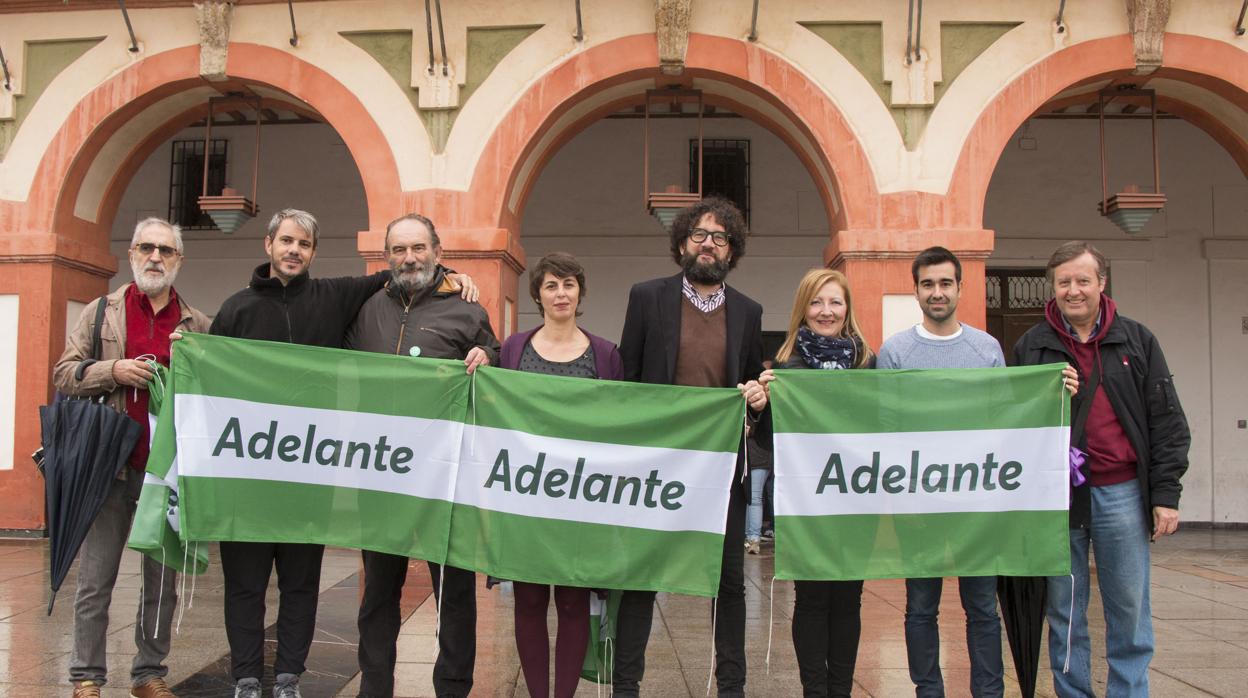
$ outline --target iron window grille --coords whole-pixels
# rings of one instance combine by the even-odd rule
[[[739,208],[748,226],[750,219],[750,141],[746,139],[703,139],[703,196],[718,195],[731,201]],[[689,176],[690,182],[689,191],[697,191],[698,165],[698,139],[690,139]]]
[[[198,206],[198,199],[203,192],[204,160],[205,141],[201,140],[178,140],[172,142],[171,170],[169,196],[169,220],[185,229],[215,230],[214,221]],[[228,144],[227,139],[212,139],[208,166],[208,195],[220,195],[225,185]]]

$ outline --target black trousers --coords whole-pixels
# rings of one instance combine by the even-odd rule
[[[319,585],[324,546],[311,544],[221,542],[220,552],[225,584],[224,619],[231,652],[232,674],[235,681],[245,678],[261,679],[264,667],[265,599],[272,570],[276,564],[279,592],[279,609],[276,627],[277,645],[274,674],[302,674],[314,635],[319,593]]]
[[[744,557],[744,535],[746,496],[741,484],[734,481],[730,494],[718,597],[712,609],[719,609],[715,620],[716,677],[719,696],[744,696],[746,677],[745,636]],[[634,696],[639,694],[639,686],[645,672],[645,653],[652,625],[656,592],[640,591],[624,591],[618,613],[615,663],[613,675],[614,696]]]
[[[362,676],[360,698],[389,698],[393,696],[397,641],[401,624],[400,602],[408,567],[408,557],[364,550],[362,554],[364,567],[365,587],[358,618],[360,637],[358,656]],[[434,666],[433,679],[436,696],[467,697],[472,688],[476,645],[476,618],[475,573],[447,566],[445,580],[439,589],[442,567],[428,562],[435,595],[440,607],[439,653]]]
[[[795,600],[792,627],[792,636],[805,698],[846,697],[851,695],[861,628],[860,612],[863,581],[799,581],[795,581]]]

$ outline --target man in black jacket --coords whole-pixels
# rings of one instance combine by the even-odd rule
[[[308,273],[318,242],[318,223],[310,213],[295,209],[283,209],[271,218],[263,244],[269,260],[255,269],[249,286],[227,299],[212,322],[210,334],[334,348],[342,348],[346,331],[367,298],[383,287],[391,272],[383,271],[369,276],[311,279]],[[220,542],[220,554],[225,583],[224,613],[237,698],[259,698],[263,671],[265,596],[271,572],[276,563],[280,593],[277,632],[274,697],[299,698],[298,682],[314,636],[323,544]]]
[[[1106,614],[1106,647],[1109,671],[1106,695],[1148,695],[1148,671],[1154,648],[1149,593],[1149,541],[1176,531],[1179,519],[1180,478],[1187,469],[1190,432],[1157,338],[1141,324],[1117,313],[1115,302],[1104,293],[1109,262],[1092,244],[1071,241],[1056,249],[1045,270],[1056,295],[1046,306],[1046,319],[1026,332],[1013,349],[1016,365],[1068,362],[1078,367],[1080,388],[1072,403],[1071,445],[1080,449],[1085,457],[1074,487],[1070,512],[1072,577],[1050,577],[1047,587],[1050,659],[1058,696],[1092,696],[1091,651],[1087,622],[1089,594],[1089,547],[1095,550],[1099,586]]]
[[[370,297],[347,332],[346,345],[349,349],[418,357],[463,360],[470,374],[479,366],[497,363],[499,345],[483,307],[460,299],[459,292],[438,265],[442,249],[434,224],[426,217],[412,213],[396,219],[387,226],[385,247],[390,267],[388,284]],[[365,587],[358,618],[360,637],[358,656],[362,677],[359,698],[389,698],[393,695],[397,640],[401,625],[400,602],[408,568],[408,557],[364,549],[362,553]],[[476,597],[474,572],[428,562],[440,615],[439,651],[433,672],[435,695],[465,698],[471,691],[475,661]]]
[[[723,283],[744,253],[746,228],[742,216],[733,204],[719,197],[710,197],[678,213],[670,232],[671,254],[683,271],[674,276],[638,283],[631,289],[620,346],[626,381],[709,387],[739,387],[754,417],[767,406],[766,393],[756,380],[762,369],[761,305]],[[717,616],[715,636],[718,695],[743,697],[746,677],[745,645],[744,556],[745,489],[742,484],[743,465],[739,456],[730,494],[719,590],[713,611]],[[637,696],[645,667],[645,651],[651,630],[655,592],[625,591],[619,609],[613,687],[615,696]]]

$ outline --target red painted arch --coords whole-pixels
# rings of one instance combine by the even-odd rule
[[[945,224],[954,227],[981,228],[987,189],[1001,152],[1019,126],[1037,110],[1061,91],[1099,77],[1128,73],[1135,68],[1131,36],[1121,35],[1081,43],[1051,55],[1026,71],[1003,89],[981,112],[963,146],[947,196]],[[1224,41],[1190,35],[1167,33],[1164,39],[1163,66],[1154,76],[1184,81],[1209,90],[1242,108],[1248,107],[1248,53]],[[1226,149],[1248,175],[1248,144],[1230,128],[1203,110],[1176,100],[1159,97],[1159,105],[1174,112],[1205,131]]]
[[[114,209],[125,184],[113,176],[101,208],[101,224],[90,223],[74,217],[74,205],[89,167],[112,135],[127,121],[165,97],[201,85],[198,47],[184,47],[147,57],[96,87],[77,104],[51,142],[37,168],[28,199],[25,203],[0,202],[0,225],[11,232],[41,235],[54,231],[58,237],[69,237],[89,246],[107,244],[106,236],[100,239],[99,227],[112,225],[103,216]],[[399,208],[400,194],[398,170],[390,145],[359,99],[330,74],[284,51],[258,45],[231,43],[227,71],[233,77],[279,89],[314,107],[341,136],[352,155],[363,180],[371,226],[383,226]],[[157,130],[168,130],[169,122]]]
[[[615,39],[577,54],[548,71],[522,94],[490,135],[475,168],[468,194],[446,190],[428,190],[406,194],[405,203],[417,210],[435,210],[446,219],[438,224],[458,230],[518,229],[518,221],[506,205],[518,181],[519,171],[536,146],[563,115],[593,96],[626,82],[659,78],[656,39],[652,33]],[[867,155],[845,119],[824,91],[783,58],[748,42],[691,33],[686,62],[688,76],[724,82],[747,91],[771,103],[814,146],[837,191],[822,192],[831,221],[842,227],[869,227],[878,216],[879,196]],[[561,130],[537,164],[528,184],[534,181],[548,158],[564,143],[603,114],[602,109],[598,109]],[[796,146],[792,133],[740,103],[743,113],[775,133],[788,143],[811,172],[816,171],[807,151]],[[841,202],[839,213],[833,214],[832,200]]]

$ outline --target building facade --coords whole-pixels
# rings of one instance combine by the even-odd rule
[[[40,439],[37,407],[51,399],[50,371],[83,304],[130,279],[124,255],[134,223],[146,215],[185,216],[187,256],[177,287],[188,300],[211,315],[260,260],[264,220],[274,210],[292,205],[319,214],[326,231],[313,272],[323,276],[381,267],[384,225],[405,212],[420,211],[438,224],[448,265],[474,275],[501,336],[539,322],[527,295],[526,261],[558,248],[581,256],[590,274],[585,325],[617,339],[629,284],[672,271],[662,227],[646,211],[645,194],[671,186],[696,191],[699,133],[708,191],[730,193],[749,210],[752,233],[746,258],[730,281],[765,304],[765,331],[782,332],[798,276],[811,266],[836,266],[850,278],[860,320],[872,345],[917,319],[908,264],[917,251],[939,243],[964,259],[963,319],[995,332],[1007,344],[1033,321],[1047,293],[1040,271],[1054,246],[1072,237],[1093,240],[1112,258],[1111,292],[1125,313],[1150,325],[1164,345],[1193,429],[1192,467],[1185,479],[1184,520],[1222,524],[1248,521],[1248,179],[1248,38],[1236,30],[1241,2],[1133,0],[1080,3],[949,0],[874,2],[655,0],[394,2],[390,0],[215,1],[131,0],[124,12],[105,0],[13,0],[0,5],[0,45],[7,68],[0,109],[0,530],[43,529],[42,481],[28,458]],[[1154,163],[1168,204],[1139,233],[1128,235],[1097,213],[1103,189],[1152,188]],[[259,216],[227,235],[191,210],[205,171],[213,187],[256,188]],[[210,136],[205,121],[210,99],[231,96],[217,107]],[[1156,104],[1127,96],[1129,90],[1152,90]],[[1110,170],[1102,187],[1101,152]]]

